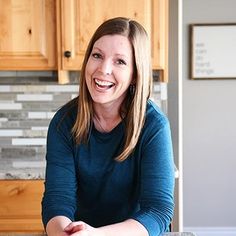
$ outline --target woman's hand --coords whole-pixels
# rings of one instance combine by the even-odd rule
[[[68,235],[73,236],[98,236],[103,235],[98,231],[100,230],[89,225],[82,221],[78,221],[76,222],[71,222],[64,230]]]
[[[78,222],[72,222],[66,227],[65,227],[64,231],[70,235],[76,232],[77,232],[81,231],[86,230],[87,226],[87,224],[81,221],[76,221]]]

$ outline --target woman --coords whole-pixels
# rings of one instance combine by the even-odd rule
[[[173,200],[174,174],[171,138],[168,120],[154,103],[149,100],[152,83],[152,78],[148,37],[143,27],[135,21],[121,17],[107,20],[97,29],[88,46],[81,72],[79,96],[61,108],[56,114],[50,123],[47,141],[47,161],[45,191],[42,203],[42,216],[47,235],[76,236],[84,235],[89,236],[148,236],[157,236],[168,229],[173,213],[174,205]]]

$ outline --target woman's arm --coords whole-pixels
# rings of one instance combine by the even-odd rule
[[[148,233],[144,226],[138,222],[132,219],[129,219],[123,222],[109,225],[97,228],[92,227],[84,222],[79,221],[77,222],[73,222],[68,218],[64,216],[56,216],[51,219],[48,223],[46,227],[46,232],[48,236],[81,236],[79,235],[88,236],[121,236],[119,235],[126,236],[148,236]]]
[[[148,233],[144,226],[137,221],[132,219],[129,219],[123,222],[109,225],[97,228],[94,228],[84,222],[79,221],[70,223],[65,229],[65,233],[66,232],[71,236],[122,236],[148,236]]]
[[[77,183],[75,163],[74,164],[73,148],[71,136],[71,129],[70,124],[67,119],[66,123],[61,121],[63,114],[60,110],[54,117],[51,122],[49,126],[48,134],[47,139],[47,150],[46,159],[47,163],[46,168],[45,184],[45,188],[44,195],[42,201],[42,218],[45,229],[46,226],[51,219],[58,216],[65,216],[67,219],[74,220],[74,218],[77,206]],[[66,221],[67,225],[72,221],[68,222]],[[54,223],[58,221],[53,220]]]
[[[147,120],[148,126],[144,132],[142,146],[141,162],[140,195],[139,201],[140,205],[140,210],[132,215],[132,219],[136,220],[145,226],[150,236],[156,236],[164,232],[169,230],[169,225],[172,219],[174,210],[174,167],[172,147],[171,134],[168,120],[163,116],[157,119]]]
[[[64,216],[55,216],[57,217],[53,217],[47,224],[46,228],[46,232],[48,236],[67,236],[69,235],[65,230],[64,232],[65,227],[69,225],[71,222],[72,221],[68,218]]]
[[[148,233],[146,229],[142,224],[137,221],[132,219],[129,219],[123,222],[110,225],[98,228],[101,230],[103,236],[135,236],[148,236]]]

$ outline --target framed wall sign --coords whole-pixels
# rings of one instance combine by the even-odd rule
[[[191,79],[236,79],[236,23],[228,23],[226,24],[194,24],[190,25],[190,38],[191,42],[190,51],[190,58],[191,62],[190,71],[190,75]]]

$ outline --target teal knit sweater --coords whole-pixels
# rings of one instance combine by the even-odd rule
[[[95,227],[120,222],[130,218],[137,220],[146,227],[150,236],[157,236],[163,232],[168,230],[169,225],[173,215],[174,203],[173,197],[174,185],[174,168],[170,128],[167,118],[153,102],[149,100],[147,104],[145,123],[135,150],[132,155],[122,162],[115,161],[114,158],[121,152],[124,140],[125,122],[123,121],[109,133],[102,133],[91,127],[90,137],[88,144],[76,145],[71,133],[71,130],[76,118],[77,110],[77,105],[67,104],[56,113],[49,126],[47,141],[45,192],[42,202],[42,217],[45,228],[48,221],[54,216],[61,215],[68,217],[73,221],[81,220]]]

